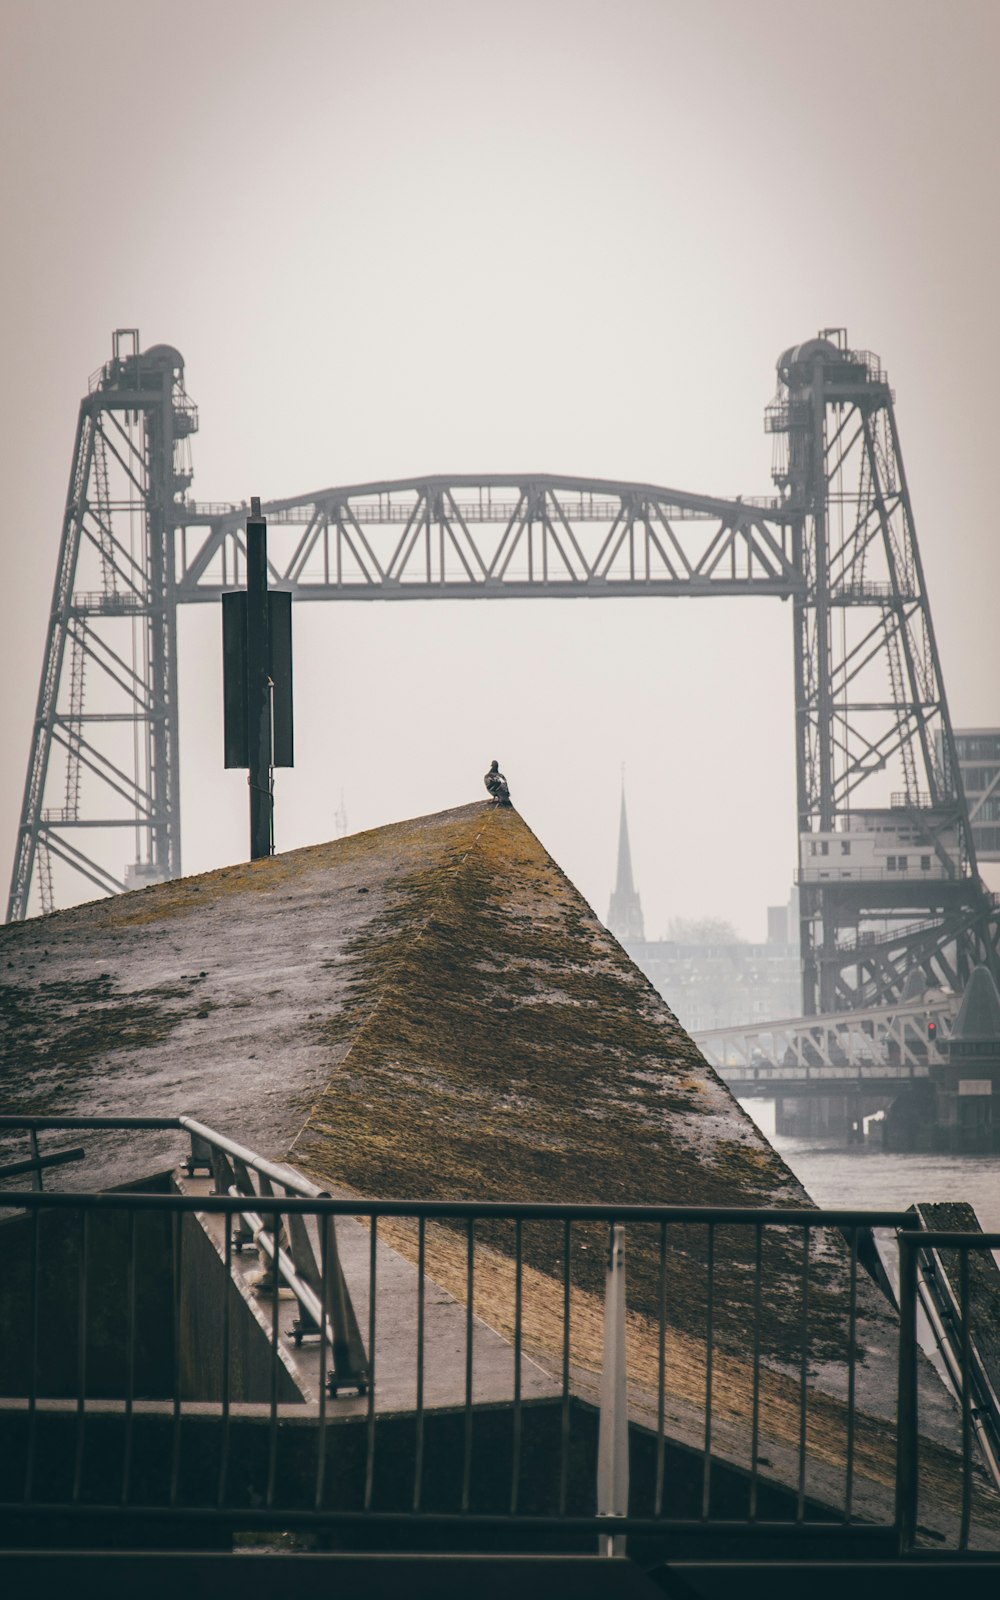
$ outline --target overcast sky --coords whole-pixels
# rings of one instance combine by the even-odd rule
[[[994,0],[527,0],[195,0],[0,0],[0,195],[4,225],[2,320],[3,578],[0,607],[4,776],[0,806],[3,894],[14,844],[79,399],[120,325],[180,348],[202,427],[193,442],[196,497],[205,500],[298,494],[327,485],[434,472],[542,471],[637,479],[723,495],[769,492],[770,445],[761,428],[780,351],[830,325],[881,355],[889,371],[954,723],[1000,724],[1000,542],[993,521],[1000,430],[997,183],[999,7]],[[707,600],[297,607],[297,768],[278,780],[278,848],[329,838],[341,791],[351,831],[482,797],[481,772],[498,756],[524,816],[602,915],[613,880],[621,762],[626,766],[635,869],[651,937],[676,916],[726,916],[749,938],[764,937],[765,905],[786,899],[795,861],[791,614],[778,600]],[[213,606],[184,611],[180,631],[184,867],[194,872],[246,854],[246,778],[222,770],[219,620]]]

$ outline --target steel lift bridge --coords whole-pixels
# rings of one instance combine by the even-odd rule
[[[270,585],[311,601],[752,595],[788,598],[793,612],[799,851],[805,1015],[866,1008],[900,998],[909,978],[961,989],[973,964],[985,961],[999,978],[1000,911],[979,878],[899,445],[891,388],[876,356],[849,348],[844,330],[829,330],[779,358],[777,395],[764,417],[775,446],[773,498],[729,500],[637,483],[533,475],[436,477],[331,488],[268,503]],[[244,504],[199,504],[191,498],[190,442],[198,416],[184,389],[184,359],[169,345],[141,351],[137,330],[118,331],[111,360],[94,375],[80,409],[8,908],[9,921],[54,907],[53,862],[105,894],[181,873],[177,606],[214,600],[245,580]]]

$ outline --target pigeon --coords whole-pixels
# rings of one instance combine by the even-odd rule
[[[499,769],[497,760],[493,760],[489,770],[484,777],[485,787],[493,798],[501,805],[510,806],[511,802],[507,781]]]

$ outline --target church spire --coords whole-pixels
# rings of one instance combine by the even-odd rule
[[[623,942],[643,942],[645,938],[643,916],[640,898],[634,887],[629,840],[624,784],[624,779],[622,785],[616,886],[611,896],[606,924],[610,931]]]

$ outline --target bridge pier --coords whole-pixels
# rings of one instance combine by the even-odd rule
[[[864,1142],[863,1119],[888,1108],[890,1102],[886,1097],[863,1095],[852,1092],[838,1095],[787,1096],[776,1099],[775,1126],[777,1134],[788,1137],[815,1137],[841,1140],[851,1144]]]

